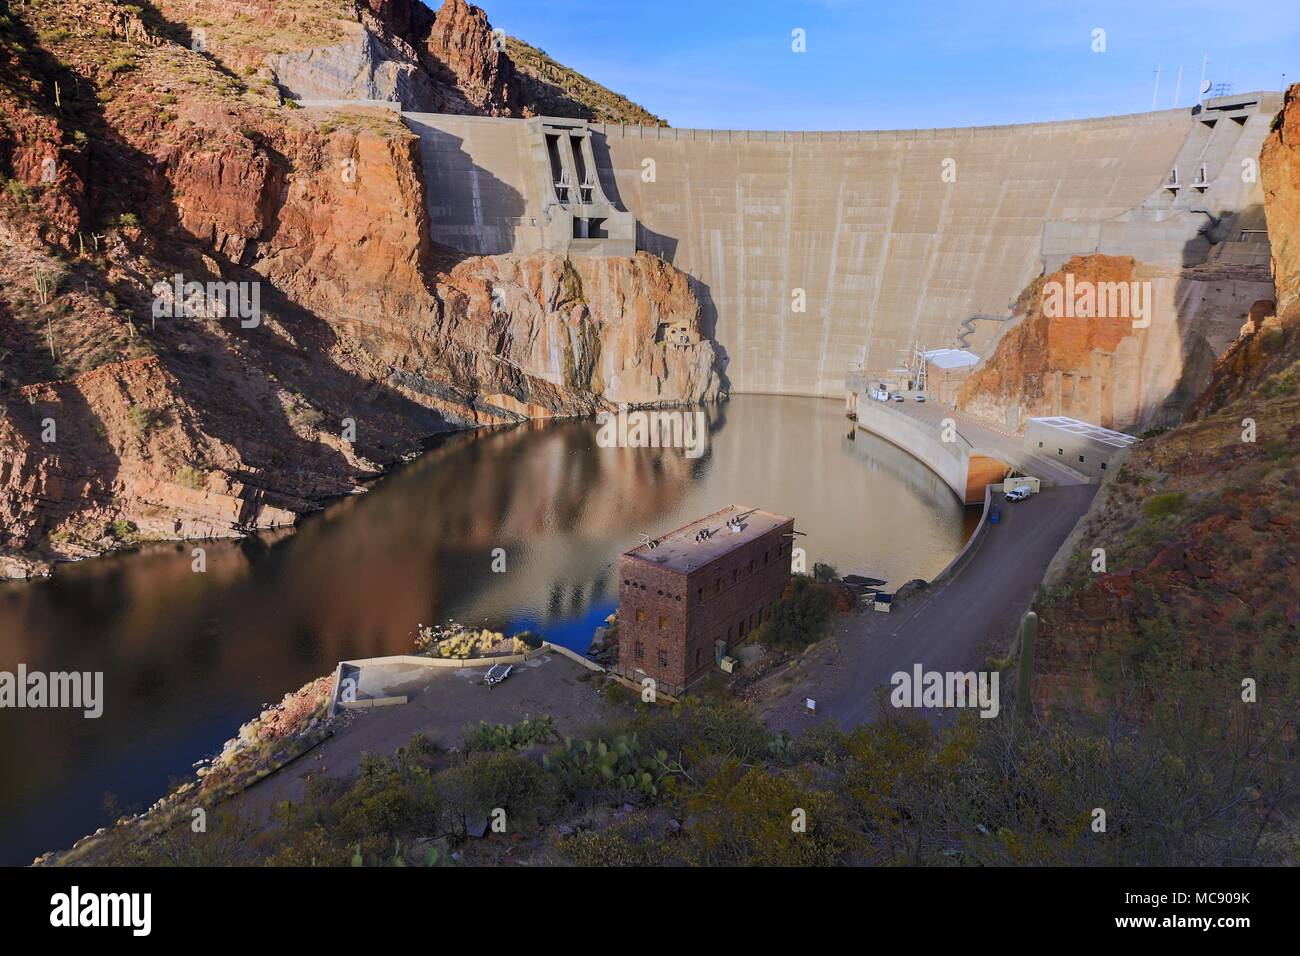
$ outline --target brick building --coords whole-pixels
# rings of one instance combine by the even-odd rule
[[[651,542],[624,552],[620,558],[619,623],[619,672],[635,681],[650,676],[667,692],[679,691],[706,674],[728,647],[738,643],[770,616],[790,577],[794,518],[733,504]]]

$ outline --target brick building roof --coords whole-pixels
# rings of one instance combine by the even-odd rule
[[[625,556],[638,559],[685,574],[698,569],[786,523],[794,520],[789,517],[738,504],[734,504],[704,517],[695,520],[657,539],[659,545],[652,549],[644,543],[624,552]],[[731,531],[726,524],[729,519],[740,516],[739,531]],[[707,539],[696,541],[696,534],[706,528],[714,532]]]

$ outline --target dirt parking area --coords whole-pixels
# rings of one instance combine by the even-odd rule
[[[336,733],[312,751],[244,791],[222,807],[244,815],[264,811],[282,801],[302,799],[308,774],[349,775],[357,769],[365,751],[390,755],[419,731],[441,748],[460,747],[465,731],[482,721],[492,724],[512,724],[549,714],[560,734],[571,735],[607,714],[607,705],[586,675],[599,676],[560,654],[547,654],[514,666],[508,679],[490,688],[482,681],[489,667],[437,668],[386,665],[363,677],[363,686],[374,696],[408,696],[409,703],[348,712]]]

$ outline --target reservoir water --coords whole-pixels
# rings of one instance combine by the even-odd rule
[[[852,427],[836,400],[742,395],[708,410],[709,438],[706,453],[693,460],[679,450],[598,448],[594,421],[540,423],[442,436],[422,456],[379,480],[369,493],[335,503],[289,530],[226,542],[206,542],[207,573],[191,571],[190,544],[159,544],[59,568],[47,581],[0,583],[0,671],[101,671],[104,675],[104,715],[91,720],[72,710],[0,710],[0,865],[23,865],[44,850],[62,848],[107,822],[103,795],[112,792],[123,810],[145,807],[269,703],[332,669],[339,659],[410,652],[417,625],[454,620],[514,631],[527,628],[575,649],[586,650],[594,629],[617,604],[617,556],[646,534],[659,535],[733,502],[793,515],[808,561],[882,578],[890,591],[912,577],[932,578],[956,555],[977,520],[936,476],[897,448]],[[497,548],[504,549],[505,572],[491,570]]]

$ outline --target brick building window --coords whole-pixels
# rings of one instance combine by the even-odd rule
[[[701,663],[702,650],[697,649],[695,655],[695,667],[698,669]]]
[[[635,609],[635,621],[640,622],[644,621],[645,617],[645,613],[643,609]]]
[[[666,668],[668,665],[668,655],[666,650],[658,650],[658,663],[661,668]]]
[[[697,602],[702,603],[704,599],[704,590],[702,587],[698,589],[697,596]]]
[[[636,660],[644,660],[644,644],[639,641],[635,642],[634,651]]]
[[[665,615],[660,615],[658,621],[658,626],[659,630],[666,630],[668,626],[668,619]]]

